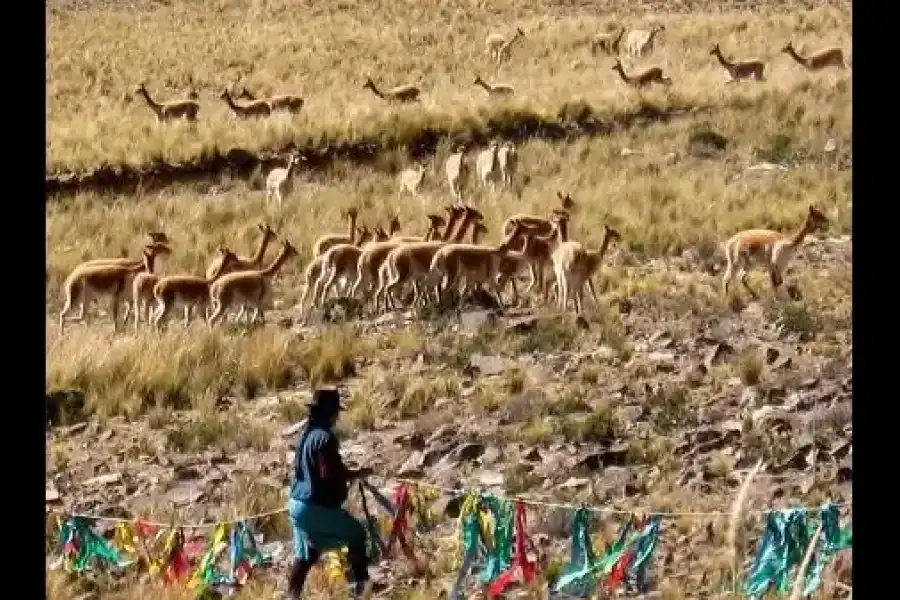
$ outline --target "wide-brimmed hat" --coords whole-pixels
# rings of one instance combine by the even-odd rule
[[[331,388],[325,388],[323,389],[316,389],[313,393],[311,400],[306,404],[311,410],[315,410],[323,412],[337,412],[347,409],[340,399],[340,394],[337,389]]]

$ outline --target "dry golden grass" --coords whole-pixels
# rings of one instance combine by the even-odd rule
[[[818,125],[849,133],[849,76],[829,74],[809,75],[778,50],[789,40],[806,51],[837,44],[850,54],[850,6],[783,13],[790,3],[765,4],[757,13],[721,12],[721,3],[697,2],[691,14],[638,13],[625,2],[607,3],[615,12],[599,16],[595,7],[572,10],[568,3],[551,0],[484,4],[476,0],[375,2],[343,1],[340,8],[275,0],[219,0],[162,5],[141,3],[129,11],[114,7],[74,11],[59,9],[50,11],[48,34],[48,172],[83,170],[105,163],[143,164],[155,159],[181,163],[214,150],[272,148],[291,141],[346,140],[368,136],[401,137],[429,126],[452,127],[472,121],[482,123],[511,111],[527,111],[553,118],[566,103],[586,102],[605,115],[635,109],[641,98],[662,106],[751,107],[797,94],[805,114],[790,110],[779,120],[823,121]],[[676,83],[670,89],[645,92],[642,96],[626,88],[611,69],[612,57],[590,54],[588,39],[614,22],[645,28],[656,22],[667,25],[653,55],[639,62],[643,65],[659,64]],[[237,80],[259,95],[296,92],[307,100],[302,115],[238,123],[217,94]],[[156,100],[183,98],[191,87],[200,93],[201,110],[196,128],[181,122],[159,126],[141,98],[128,100],[135,86],[143,80]],[[767,62],[767,83],[724,87],[724,71],[707,52],[718,41],[727,56],[758,56]],[[392,108],[360,86],[368,72],[383,88],[411,82],[423,89],[422,103]],[[495,69],[484,50],[484,38],[492,31],[511,32],[518,26],[527,33],[523,44],[514,49],[511,61]],[[509,100],[489,99],[471,83],[475,72],[516,85],[516,96]]]

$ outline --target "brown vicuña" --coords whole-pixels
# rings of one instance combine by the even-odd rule
[[[750,287],[746,280],[750,269],[757,265],[762,266],[768,271],[773,289],[773,293],[777,296],[779,288],[783,282],[783,277],[789,263],[807,234],[828,224],[828,218],[811,204],[803,221],[794,231],[786,234],[771,230],[761,229],[744,230],[735,234],[725,242],[724,249],[727,263],[723,279],[723,294],[727,296],[730,284],[736,275],[746,289],[754,298],[758,297],[757,293]]]
[[[453,286],[459,288],[460,280],[464,279],[466,287],[480,287],[489,293],[493,290],[499,306],[503,305],[498,283],[503,258],[511,248],[513,241],[524,231],[521,222],[513,221],[513,230],[499,244],[492,246],[477,244],[447,244],[435,251],[429,267],[430,277],[440,282],[437,286],[437,302],[441,302],[443,294]]]
[[[391,219],[389,226],[390,240],[401,242],[413,242],[428,241],[437,236],[439,229],[446,226],[446,220],[441,216],[437,214],[429,214],[425,216],[429,221],[426,232],[423,236],[407,236],[395,235],[400,229],[400,224],[399,217],[395,216]]]
[[[517,28],[516,32],[509,40],[504,42],[497,51],[496,58],[498,64],[510,59],[513,45],[520,39],[524,39],[525,35],[524,31],[520,28]]]
[[[358,217],[358,209],[354,207],[346,210],[342,215],[347,221],[347,232],[344,234],[326,234],[320,237],[315,243],[313,247],[313,257],[321,255],[333,246],[340,244],[349,244],[353,242],[354,234]]]
[[[271,107],[266,100],[253,100],[244,105],[236,103],[226,88],[223,90],[219,97],[224,100],[234,115],[240,118],[252,118],[268,116],[272,113]]]
[[[254,311],[251,321],[264,322],[264,303],[271,288],[271,279],[289,258],[297,255],[297,251],[286,239],[282,244],[282,250],[268,267],[260,270],[235,272],[227,274],[214,281],[209,290],[209,295],[212,305],[212,311],[207,320],[209,324],[213,325],[224,316],[224,311],[235,304],[240,303],[242,312],[247,305],[251,306]]]
[[[763,81],[765,65],[760,59],[750,59],[732,62],[727,60],[721,52],[720,46],[717,42],[710,52],[710,55],[714,56],[728,73],[730,77],[728,83],[734,82],[747,79],[753,79],[757,81]]]
[[[435,253],[446,244],[446,240],[437,241],[419,242],[401,245],[389,252],[379,275],[379,289],[384,293],[387,303],[397,299],[401,288],[407,284],[412,284],[414,290],[413,303],[424,303],[427,299],[425,288],[431,285],[430,266]],[[464,206],[462,216],[454,238],[454,243],[460,243],[468,226],[483,221],[484,217],[478,210],[470,206]]]
[[[267,102],[273,112],[278,111],[282,111],[292,113],[297,113],[301,111],[305,102],[302,97],[290,94],[285,94],[277,95],[265,98],[258,98],[243,87],[241,94],[237,97],[252,101],[257,100],[263,100]]]
[[[381,91],[375,84],[372,79],[367,77],[366,81],[362,87],[371,90],[377,96],[389,102],[394,102],[405,103],[419,101],[420,89],[413,85],[403,85],[397,86],[386,91]]]
[[[314,285],[314,291],[311,306],[320,306],[332,290],[336,282],[340,280],[344,282],[343,288],[349,289],[355,281],[358,271],[358,261],[367,244],[354,244],[350,243],[332,246],[322,256],[320,276]],[[375,229],[375,243],[389,241],[390,235],[380,226]]]
[[[126,257],[118,257],[116,258],[101,258],[88,260],[80,264],[81,267],[90,265],[113,264],[113,265],[130,264],[142,260],[141,258],[133,259]],[[150,240],[149,244],[169,244],[169,237],[163,232],[148,232],[148,236]]]
[[[574,292],[577,312],[581,312],[583,305],[583,292],[586,282],[595,304],[597,304],[598,300],[592,280],[594,276],[600,269],[603,260],[611,244],[621,240],[621,236],[618,231],[604,224],[603,228],[604,232],[600,247],[595,250],[585,249],[577,255],[574,263],[570,265],[570,271],[567,275],[567,287],[569,296]]]
[[[638,88],[642,88],[652,84],[671,85],[673,80],[663,76],[663,70],[659,67],[651,67],[631,75],[626,74],[621,61],[617,59],[615,65],[611,68],[618,73],[620,77],[627,85]]]
[[[619,54],[622,40],[626,31],[626,27],[621,27],[617,34],[609,33],[604,33],[596,34],[591,40],[591,53],[595,55],[598,48],[610,55],[615,56]]]
[[[568,217],[564,215],[554,215],[553,220],[556,227],[556,246],[551,255],[551,259],[558,292],[558,303],[561,310],[566,311],[570,290],[574,288],[573,283],[575,279],[574,270],[575,264],[584,257],[585,251],[581,243],[568,240]],[[580,313],[581,309],[576,298],[576,311]]]
[[[489,96],[509,96],[514,95],[515,91],[512,85],[502,83],[492,84],[487,83],[480,75],[476,74],[472,84],[482,87]]]
[[[530,229],[535,234],[541,236],[547,236],[553,231],[553,225],[550,217],[543,217],[535,215],[525,214],[517,214],[505,220],[502,230],[505,236],[514,228],[513,222],[518,222]],[[570,194],[557,191],[556,194],[560,203],[559,207],[553,209],[551,216],[558,211],[568,213],[574,209],[576,205]]]
[[[523,226],[523,232],[517,239],[523,239],[523,247],[519,250],[509,249],[501,258],[497,281],[498,295],[501,295],[508,286],[512,287],[513,304],[519,304],[520,296],[516,281],[518,276],[527,266],[530,270],[534,265],[529,253],[534,242],[534,234]],[[529,289],[534,286],[533,282]]]
[[[358,264],[357,276],[356,280],[351,288],[350,295],[357,298],[359,293],[364,297],[368,297],[374,287],[381,291],[381,282],[380,277],[381,269],[388,254],[394,249],[405,242],[398,240],[390,240],[386,242],[374,243],[367,247],[360,257]],[[445,229],[440,238],[446,240],[454,232],[454,228],[464,212],[463,207],[448,206],[444,208],[448,213],[448,218],[445,224]],[[377,293],[376,295],[376,311],[377,309]]]
[[[300,307],[302,313],[308,297],[315,298],[318,294],[316,286],[322,271],[324,255],[314,256],[304,271],[304,290],[300,300]],[[373,239],[374,235],[365,225],[354,229],[352,233],[351,243],[358,246],[364,245],[368,243]],[[308,310],[311,310],[315,305],[311,303]]]
[[[266,223],[260,223],[256,226],[260,231],[262,236],[258,247],[252,258],[246,258],[232,253],[233,258],[227,265],[223,267],[223,261],[226,254],[220,250],[215,257],[206,270],[205,274],[207,279],[211,279],[218,275],[236,271],[251,270],[259,269],[263,263],[264,258],[267,250],[272,241],[277,238],[276,232]]]
[[[792,42],[790,42],[782,48],[782,52],[786,53],[790,56],[798,63],[808,70],[815,71],[830,67],[835,67],[841,69],[845,68],[844,55],[843,50],[838,47],[831,47],[819,50],[805,57],[799,55],[793,46]]]
[[[121,298],[129,277],[143,270],[152,273],[156,256],[172,252],[167,245],[155,243],[144,247],[141,260],[137,260],[118,264],[83,264],[76,267],[64,281],[63,288],[65,298],[63,307],[59,314],[59,330],[62,335],[66,318],[72,307],[73,302],[79,301],[80,308],[78,316],[72,321],[79,321],[84,318],[86,306],[92,294],[109,296],[111,300],[110,311],[114,325],[114,329],[118,330],[118,311]]]
[[[156,304],[155,311],[151,318],[153,327],[157,329],[161,328],[162,321],[177,303],[183,307],[184,328],[189,328],[192,310],[195,307],[207,309],[209,302],[209,295],[210,285],[221,276],[231,263],[237,259],[234,253],[226,248],[221,247],[217,250],[221,256],[218,269],[204,277],[192,275],[171,275],[160,278],[153,287],[153,294]]]
[[[184,100],[164,102],[162,103],[154,101],[149,94],[143,81],[136,89],[135,92],[143,97],[150,108],[156,116],[158,122],[162,122],[179,119],[185,119],[189,121],[195,121],[199,111],[199,104],[193,100]]]

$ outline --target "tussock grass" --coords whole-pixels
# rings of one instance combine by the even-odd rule
[[[47,343],[47,388],[78,388],[86,393],[87,410],[101,414],[139,414],[153,407],[181,409],[190,408],[212,408],[220,398],[231,395],[251,398],[266,390],[273,391],[307,380],[315,382],[336,380],[350,373],[360,347],[349,334],[339,329],[305,340],[289,332],[272,328],[258,329],[241,336],[229,335],[223,331],[196,326],[187,331],[178,327],[162,334],[142,332],[125,336],[114,336],[98,327],[81,328],[75,327],[60,338],[50,334]]]
[[[157,160],[183,162],[233,147],[258,150],[296,141],[302,143],[370,137],[401,140],[426,129],[448,129],[459,123],[488,124],[522,112],[553,118],[564,105],[584,102],[607,115],[635,110],[643,100],[659,106],[749,106],[781,103],[780,120],[807,120],[840,95],[849,96],[848,76],[808,75],[778,51],[789,38],[806,51],[825,44],[838,44],[850,53],[850,7],[775,12],[768,4],[759,13],[721,12],[721,5],[699,1],[690,15],[639,12],[626,3],[613,2],[614,13],[601,15],[552,0],[492,3],[489,9],[472,0],[449,2],[342,2],[340,7],[298,7],[287,1],[217,0],[211,4],[191,2],[163,5],[140,3],[130,11],[102,5],[89,11],[51,10],[48,27],[48,171],[83,170],[102,164],[142,164]],[[672,88],[638,94],[626,88],[611,69],[613,58],[590,53],[588,40],[612,20],[635,28],[662,21],[667,27],[653,56],[640,60],[641,65],[660,64],[676,83]],[[302,114],[252,122],[236,121],[218,95],[223,87],[238,82],[259,95],[294,92],[307,99]],[[130,94],[142,80],[157,101],[184,97],[191,88],[199,92],[201,108],[197,126],[176,122],[159,127],[144,101]],[[707,51],[718,41],[728,56],[757,56],[768,62],[766,84],[723,87],[724,72]],[[491,31],[514,31],[518,25],[527,35],[509,61],[497,70],[484,52],[484,37]],[[423,89],[421,104],[391,107],[360,86],[368,73],[384,88],[411,82]],[[516,96],[508,100],[489,99],[470,83],[475,72],[515,84]],[[844,115],[827,127],[849,130],[849,104]],[[795,96],[805,100],[797,106],[787,101]]]

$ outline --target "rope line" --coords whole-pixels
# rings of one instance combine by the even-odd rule
[[[715,511],[705,512],[663,512],[641,507],[624,509],[608,508],[578,504],[553,502],[522,497],[492,494],[503,500],[519,501],[526,505],[548,508],[559,508],[573,511],[582,508],[594,513],[603,514],[628,515],[638,513],[657,515],[664,517],[701,517],[710,518],[730,516],[730,512]],[[265,512],[236,518],[189,524],[175,523],[176,527],[193,530],[209,528],[222,524],[232,525],[244,521],[254,521],[288,512],[286,507]],[[172,528],[172,522],[156,522],[133,518],[111,517],[78,513],[71,513],[55,508],[47,512],[63,516],[85,518],[93,520],[117,523],[132,523],[138,520],[147,525],[160,528]],[[448,488],[417,480],[398,478],[386,478],[378,477],[386,482],[404,483],[411,486],[430,489],[448,495],[463,495],[471,491],[486,493],[476,488]],[[762,515],[776,509],[770,509],[746,511],[745,514]],[[845,502],[834,505],[839,508],[852,507],[852,502]],[[803,506],[807,510],[816,510],[819,506]]]

